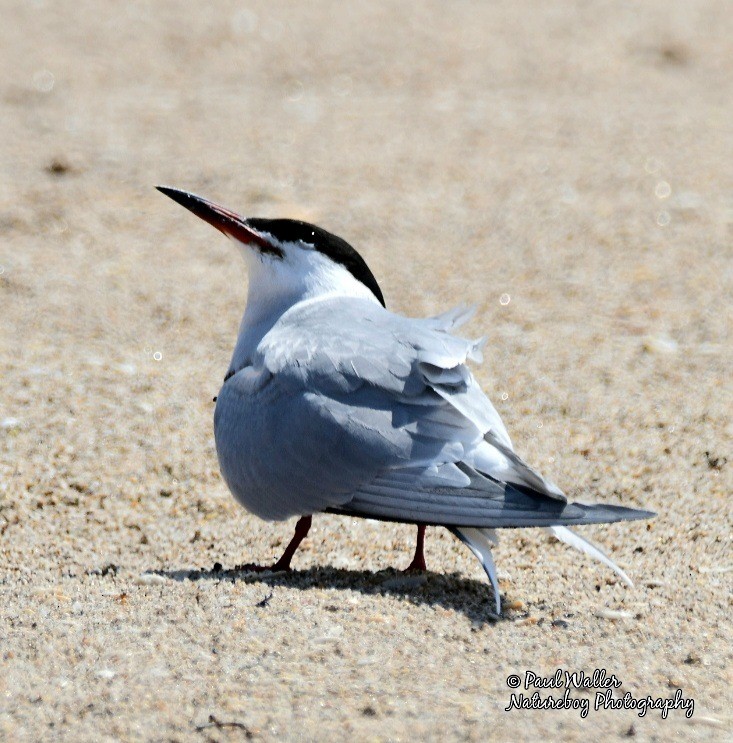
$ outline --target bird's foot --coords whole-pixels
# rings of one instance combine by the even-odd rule
[[[241,572],[253,572],[257,573],[270,572],[288,572],[292,570],[289,560],[287,563],[280,560],[271,565],[262,565],[251,563],[243,564],[235,567],[235,570]]]
[[[235,570],[246,572],[288,572],[292,570],[290,565],[292,558],[301,542],[307,535],[311,526],[312,516],[306,516],[299,519],[296,525],[294,535],[284,552],[277,562],[270,566],[264,566],[250,563],[238,566]]]
[[[427,569],[426,563],[423,555],[416,555],[413,559],[409,566],[408,566],[401,572],[408,573],[425,572]]]

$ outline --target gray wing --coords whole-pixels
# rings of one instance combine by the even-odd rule
[[[264,519],[281,519],[315,512],[347,503],[362,485],[368,484],[381,474],[412,468],[424,484],[463,485],[468,480],[454,465],[480,436],[476,431],[458,429],[450,419],[439,414],[444,402],[436,395],[411,396],[410,402],[398,402],[392,392],[367,385],[348,391],[340,390],[343,380],[319,373],[308,379],[302,379],[303,365],[273,373],[259,363],[240,371],[227,380],[219,394],[215,415],[215,437],[222,474],[236,498],[249,510]]]
[[[500,417],[467,368],[466,360],[480,358],[480,344],[448,333],[462,318],[460,311],[427,320],[410,320],[390,313],[371,301],[341,298],[297,305],[286,313],[261,341],[251,367],[234,375],[225,385],[217,403],[217,447],[225,479],[245,506],[264,518],[278,519],[329,509],[370,517],[448,525],[513,526],[585,523],[629,518],[619,512],[566,503],[562,492],[517,458]]]
[[[459,527],[464,526],[487,528],[571,526],[648,518],[652,516],[651,512],[607,504],[590,505],[566,502],[535,492],[528,488],[494,481],[473,470],[470,485],[459,489],[443,488],[421,488],[403,477],[410,473],[392,473],[378,478],[361,488],[351,501],[339,508],[328,509],[334,512],[384,520]]]
[[[380,413],[365,407],[357,413],[327,395],[295,383],[285,375],[273,375],[265,367],[254,365],[239,371],[226,381],[218,396],[214,422],[216,445],[222,474],[236,498],[250,511],[265,519],[281,520],[295,515],[305,515],[347,502],[357,487],[399,463],[401,451],[407,446],[409,437],[398,430],[382,433]]]

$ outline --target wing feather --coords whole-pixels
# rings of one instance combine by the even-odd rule
[[[225,384],[217,402],[215,429],[221,469],[231,489],[245,506],[263,518],[280,519],[333,508],[368,517],[460,526],[489,527],[563,525],[636,518],[632,509],[568,504],[560,491],[517,457],[500,417],[465,364],[480,353],[481,342],[452,336],[448,331],[467,319],[468,313],[462,308],[428,320],[413,320],[394,315],[372,301],[340,298],[294,306],[280,318],[258,345],[250,367],[238,371]]]

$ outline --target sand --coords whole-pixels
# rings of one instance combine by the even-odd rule
[[[733,22],[727,2],[568,3],[550,8],[531,3],[76,3],[4,1],[0,37],[0,738],[7,741],[446,740],[729,739],[733,733],[732,524],[733,422],[731,321],[733,209]],[[227,367],[246,293],[245,266],[224,238],[152,189],[158,182],[190,189],[248,215],[307,218],[345,237],[366,256],[393,310],[420,317],[466,300],[479,308],[466,333],[488,336],[485,362],[474,370],[504,417],[519,452],[575,497],[657,510],[655,521],[583,529],[631,574],[636,587],[627,589],[610,571],[535,530],[505,531],[496,552],[505,616],[492,620],[492,594],[478,563],[445,529],[427,530],[428,574],[405,580],[395,571],[410,562],[414,527],[319,516],[289,575],[245,577],[235,565],[276,558],[293,526],[256,521],[233,501],[220,477],[213,446],[212,403]],[[593,709],[597,689],[570,691],[591,710],[511,710],[507,677],[532,673],[547,679],[558,669],[587,674],[603,669],[622,683],[615,696],[694,699],[694,713]],[[543,699],[565,693],[559,688],[538,690]]]

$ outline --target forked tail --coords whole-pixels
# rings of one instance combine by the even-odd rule
[[[450,531],[470,549],[480,562],[488,577],[493,589],[497,616],[501,616],[501,600],[496,569],[491,550],[498,542],[498,537],[493,529],[469,527],[451,527]],[[613,570],[628,586],[633,587],[633,583],[629,577],[606,553],[586,539],[564,526],[549,526],[545,528],[559,540],[572,547],[598,560]]]

